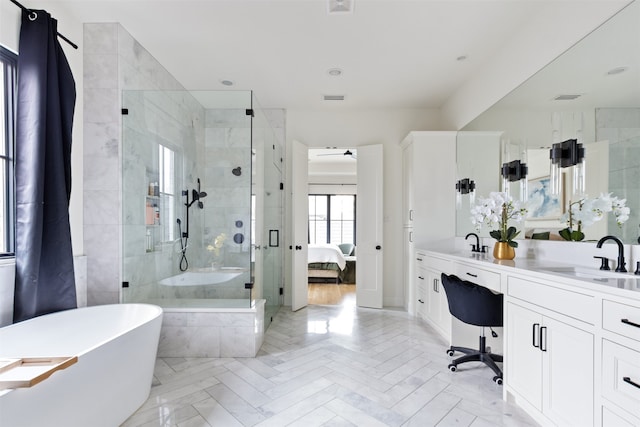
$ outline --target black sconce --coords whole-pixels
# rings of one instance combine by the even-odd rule
[[[552,144],[550,151],[550,183],[552,194],[560,194],[561,180],[561,168],[574,167],[573,172],[573,193],[579,195],[583,194],[585,189],[585,150],[582,143],[578,143],[578,139],[571,139],[561,142]]]
[[[528,182],[526,178],[528,173],[528,166],[520,160],[513,160],[513,161],[502,164],[501,171],[503,192],[509,194],[510,182],[520,182],[520,200],[524,202],[528,199]]]
[[[501,173],[503,180],[510,182],[514,182],[519,181],[526,178],[528,171],[527,165],[519,160],[515,160],[507,163],[503,163]]]
[[[456,182],[456,201],[459,206],[461,203],[461,196],[465,194],[470,194],[470,204],[475,204],[475,190],[476,186],[474,181],[468,178],[464,178]]]

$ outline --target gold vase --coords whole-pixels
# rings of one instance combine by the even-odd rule
[[[511,260],[515,258],[515,250],[513,247],[509,246],[508,242],[496,242],[494,247],[493,254],[493,258],[501,260]]]

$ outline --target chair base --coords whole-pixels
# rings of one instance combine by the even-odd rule
[[[493,381],[500,385],[502,382],[503,374],[501,370],[497,365],[496,362],[503,362],[503,356],[486,351],[486,339],[484,336],[480,336],[479,350],[463,347],[451,346],[447,351],[448,356],[453,356],[456,351],[466,354],[454,360],[448,365],[449,370],[455,372],[459,364],[472,361],[478,361],[483,363],[493,370],[496,375],[493,377]]]

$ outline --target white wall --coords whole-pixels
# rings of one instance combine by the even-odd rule
[[[404,293],[402,281],[402,194],[400,190],[402,185],[401,167],[402,153],[399,143],[411,130],[439,130],[440,116],[438,110],[380,110],[356,111],[338,110],[332,111],[288,110],[287,115],[287,158],[291,159],[291,141],[297,140],[312,148],[323,148],[329,146],[356,148],[361,145],[383,144],[384,168],[384,198],[383,202],[384,228],[384,282],[384,306],[404,306]],[[290,244],[291,229],[293,222],[291,215],[291,175],[288,167],[286,183],[285,219],[286,247]],[[291,305],[291,264],[290,256],[286,256],[285,273],[285,305]]]
[[[54,5],[47,4],[46,10],[58,21],[58,32],[62,34],[80,47],[76,50],[60,38],[60,43],[69,62],[76,84],[76,102],[72,140],[72,157],[71,161],[72,175],[72,190],[70,204],[70,217],[73,251],[74,255],[84,254],[83,237],[83,28],[81,23],[77,21],[64,10]],[[0,5],[0,44],[14,52],[18,52],[21,11],[18,7],[7,1],[3,1]],[[34,4],[29,1],[20,1],[25,7],[42,8],[42,5]]]

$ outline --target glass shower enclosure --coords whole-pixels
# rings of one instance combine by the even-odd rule
[[[278,140],[265,114],[250,91],[141,91],[123,91],[122,203],[123,207],[123,302],[148,302],[168,308],[203,309],[250,307],[255,299],[266,299],[266,325],[281,304],[280,291],[283,285],[283,247],[282,242],[283,192],[280,188],[282,172],[282,141]]]

